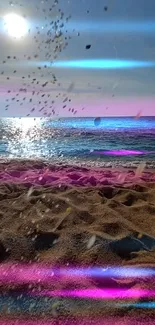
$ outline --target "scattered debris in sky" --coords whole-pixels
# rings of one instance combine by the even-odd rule
[[[86,44],[86,49],[90,49],[91,47],[91,45],[89,43],[87,46]]]
[[[34,116],[31,114],[39,112],[44,117],[59,116],[57,107],[60,107],[74,115],[77,115],[77,110],[70,106],[71,98],[66,96],[65,101],[63,97],[64,93],[60,90],[57,94],[58,87],[63,87],[57,77],[52,70],[52,66],[54,62],[62,52],[68,47],[71,36],[68,27],[68,23],[71,19],[71,15],[66,15],[59,6],[59,0],[47,0],[38,2],[37,7],[32,1],[30,10],[31,14],[39,18],[37,19],[42,19],[42,25],[35,18],[34,20],[36,25],[29,29],[27,38],[32,44],[31,48],[26,46],[26,53],[19,52],[19,55],[7,53],[6,57],[3,58],[1,64],[6,67],[0,73],[5,79],[8,85],[5,83],[8,95],[5,101],[6,101],[5,110],[11,109],[12,103],[13,105],[17,96],[19,97],[16,99],[17,111],[19,104],[20,108],[24,103],[28,104],[29,110],[28,114],[25,116]],[[21,16],[27,19],[27,21],[32,21],[28,13],[28,8],[22,0],[20,1],[12,1],[8,4],[13,8],[16,13],[20,8]],[[72,92],[74,88],[74,84],[72,81],[65,94]],[[26,72],[21,76],[21,65]],[[21,97],[21,92],[25,92],[25,98]],[[76,29],[74,34],[80,36],[80,34]],[[56,98],[52,99],[52,92]],[[22,41],[24,46],[24,42],[26,42],[23,37]],[[9,95],[13,92],[13,96]]]

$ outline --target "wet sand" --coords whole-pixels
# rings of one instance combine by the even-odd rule
[[[136,290],[155,290],[155,282],[154,277],[148,278],[135,278],[125,279],[93,277],[79,278],[71,276],[58,278],[54,273],[53,280],[45,282],[40,276],[39,280],[32,281],[32,273],[24,274],[24,267],[19,278],[19,268],[23,265],[35,266],[35,270],[41,267],[54,268],[91,268],[95,267],[109,268],[113,266],[148,267],[154,268],[155,262],[155,172],[147,170],[140,175],[136,174],[136,170],[120,170],[98,168],[94,169],[59,165],[55,166],[37,161],[12,161],[0,164],[0,255],[1,267],[0,280],[1,292],[6,294],[0,302],[0,319],[25,318],[23,319],[50,318],[52,324],[78,324],[79,319],[81,324],[89,324],[90,319],[104,319],[103,325],[108,317],[113,317],[113,325],[117,318],[120,324],[130,324],[132,318],[132,324],[140,324],[147,319],[153,325],[155,313],[153,306],[150,308],[136,307],[136,304],[148,301],[154,301],[154,294],[149,298],[136,296],[132,299],[126,299],[130,306],[118,306],[118,303],[126,303],[125,299],[94,299],[100,289],[114,289]],[[49,293],[54,290],[85,290],[90,288],[96,292],[92,299],[61,297],[45,297],[44,292]],[[16,278],[12,273],[11,265],[16,263]],[[9,312],[10,296],[12,300],[11,304],[15,306]],[[26,292],[26,300],[22,300]],[[141,323],[136,321],[141,317]],[[12,319],[10,324],[15,324]]]

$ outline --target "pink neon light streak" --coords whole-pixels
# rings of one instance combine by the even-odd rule
[[[88,299],[107,299],[111,300],[118,299],[130,299],[135,298],[155,296],[155,291],[152,291],[140,289],[91,289],[86,289],[82,290],[70,290],[54,291],[44,290],[40,293],[39,291],[38,295],[45,296],[52,296],[70,297],[74,297]],[[36,297],[37,291],[33,293]]]
[[[93,151],[92,153],[98,154],[102,155],[100,154],[107,155],[122,156],[133,155],[144,155],[155,153],[155,152],[151,152],[153,151],[149,152],[142,151],[130,150],[112,150],[110,151]]]

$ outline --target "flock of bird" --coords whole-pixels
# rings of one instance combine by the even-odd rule
[[[77,114],[77,110],[72,105],[71,100],[72,102],[71,94],[75,87],[74,81],[70,81],[68,89],[64,92],[61,91],[61,79],[60,82],[52,70],[52,65],[62,51],[66,49],[72,36],[67,29],[67,22],[71,19],[71,15],[65,17],[65,13],[59,8],[59,0],[42,0],[37,2],[37,5],[32,9],[35,9],[37,17],[42,17],[42,23],[35,26],[35,30],[29,28],[28,33],[32,42],[32,48],[30,51],[35,51],[32,55],[28,55],[29,49],[26,50],[28,54],[24,54],[23,57],[14,55],[7,55],[1,63],[3,69],[0,73],[2,76],[3,80],[8,81],[7,88],[7,93],[5,106],[5,110],[8,111],[12,105],[25,106],[30,108],[29,113],[25,116],[31,116],[32,113],[37,116],[37,110],[42,117],[47,117],[58,116],[56,101],[59,100],[59,104],[63,110],[68,110],[72,116]],[[28,63],[35,62],[35,67],[31,68],[30,73],[28,70],[22,77],[20,74],[21,65],[17,66],[21,61],[25,62],[28,67]],[[8,4],[15,9],[22,8],[23,11],[27,9],[24,3],[16,1],[12,1]],[[8,74],[4,71],[8,64],[12,66],[12,72]],[[15,84],[14,78],[18,76],[19,88]],[[91,48],[91,44],[86,44],[85,49],[87,50]],[[74,29],[75,34],[80,37],[80,33]],[[40,62],[49,62],[49,64],[40,65]],[[52,93],[53,90],[56,91],[55,99]],[[23,13],[23,17],[27,19],[27,14]],[[13,86],[9,87],[9,81],[13,83]],[[106,5],[103,9],[107,11],[108,7]],[[86,108],[82,107],[83,111]]]

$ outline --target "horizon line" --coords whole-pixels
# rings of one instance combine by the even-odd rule
[[[60,117],[58,116],[56,117],[52,116],[54,117],[49,116],[51,117],[41,116],[4,116],[0,117],[1,118],[18,118],[20,119],[25,118],[29,118],[36,119],[34,118],[47,119],[56,119],[73,118],[77,119],[80,118],[95,118],[93,119],[98,118],[132,118],[134,119],[138,116],[134,115],[131,116],[130,114],[129,116],[127,115],[123,116],[125,115],[121,115],[105,116],[101,116],[97,115],[99,116],[64,116]],[[137,118],[137,120],[143,118],[151,118],[149,117],[155,118],[155,115],[144,115]]]

